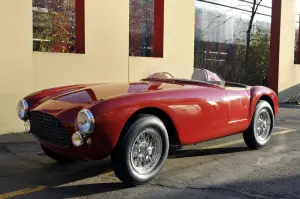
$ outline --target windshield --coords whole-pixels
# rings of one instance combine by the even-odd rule
[[[158,72],[154,73],[150,75],[143,79],[156,79],[154,78],[159,79],[173,79],[174,77],[174,76],[167,72]]]
[[[172,79],[185,80],[196,81],[205,82],[213,84],[221,85],[225,85],[225,80],[221,77],[214,73],[206,69],[195,69],[190,78],[184,78],[186,79],[178,78],[174,77],[173,75],[168,72],[158,72],[151,74],[142,80],[153,80],[158,79],[156,80],[163,79]]]

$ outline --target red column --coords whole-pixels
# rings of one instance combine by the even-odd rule
[[[154,0],[154,22],[153,41],[153,57],[163,57],[163,48],[164,28],[164,0]]]
[[[268,76],[268,87],[272,89],[277,93],[278,93],[278,88],[279,68],[279,60],[280,40],[280,33],[281,13],[281,4],[282,0],[272,0],[272,13],[271,26],[270,47],[270,66]]]
[[[298,47],[297,51],[298,49],[297,55],[294,56],[297,56],[297,63],[295,64],[299,64],[300,62],[300,44],[299,46],[300,38],[300,15],[298,15],[299,19],[296,21],[299,21],[298,38]]]
[[[76,53],[79,53],[84,54],[85,52],[85,7],[84,0],[75,0],[75,7],[76,25]]]

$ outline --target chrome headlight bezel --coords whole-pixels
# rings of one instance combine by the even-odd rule
[[[24,123],[25,130],[28,134],[29,133],[31,129],[31,125],[30,120],[26,120]]]
[[[84,139],[81,134],[82,133],[76,132],[72,135],[72,142],[73,146],[78,147],[82,146],[83,144],[84,146]]]
[[[76,122],[77,124],[78,130],[81,134],[85,135],[88,134],[92,134],[94,130],[95,122],[95,120],[93,114],[87,109],[83,109],[81,110],[80,110],[77,116]]]
[[[25,121],[27,119],[28,115],[28,103],[23,99],[19,101],[17,107],[17,114],[20,119]]]

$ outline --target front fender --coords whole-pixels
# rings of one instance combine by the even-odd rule
[[[23,98],[28,103],[29,109],[30,110],[45,101],[61,94],[74,90],[79,89],[86,87],[86,85],[82,85],[84,84],[80,85],[74,85],[57,87],[46,89],[35,92],[28,95]]]
[[[92,136],[93,144],[96,148],[93,149],[100,152],[100,150],[102,154],[110,154],[118,143],[120,137],[124,127],[129,119],[136,113],[141,110],[145,108],[155,108],[167,112],[166,107],[162,105],[152,106],[134,105],[136,106],[132,106],[124,108],[120,108],[112,110],[99,114],[95,109],[91,109],[92,113],[96,115],[95,119],[96,119],[94,132],[95,132]]]

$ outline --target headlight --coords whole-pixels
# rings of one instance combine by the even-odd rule
[[[83,138],[79,132],[75,132],[72,136],[72,142],[75,147],[78,147],[83,145],[84,143],[84,139]]]
[[[83,134],[91,134],[93,132],[94,128],[94,118],[92,114],[89,110],[85,109],[83,109],[78,113],[77,120],[77,124],[79,132]]]
[[[29,120],[27,120],[27,122],[26,120],[24,124],[26,132],[30,132],[31,128],[31,125]]]
[[[25,100],[21,100],[21,102],[20,100],[17,106],[17,112],[18,116],[21,120],[25,120],[27,118],[28,106],[27,102]]]

